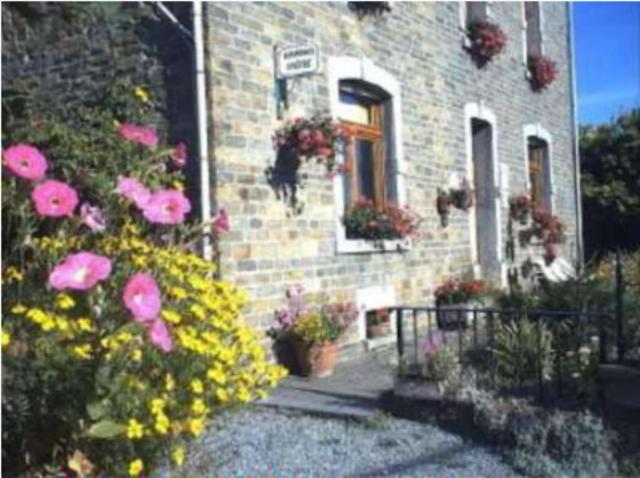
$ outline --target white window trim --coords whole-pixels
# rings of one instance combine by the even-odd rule
[[[470,183],[474,185],[474,172],[472,142],[472,132],[471,123],[472,119],[479,119],[485,121],[491,125],[492,137],[492,153],[494,182],[497,190],[496,199],[496,240],[498,244],[496,259],[501,266],[501,284],[506,285],[506,265],[504,261],[504,254],[502,244],[503,235],[502,226],[502,211],[503,201],[501,201],[501,169],[498,154],[498,132],[496,116],[481,100],[480,103],[466,103],[464,107],[464,122],[466,157],[466,171]],[[476,227],[477,221],[474,207],[469,212],[469,218],[471,257],[474,273],[480,271],[477,249]]]
[[[529,158],[528,137],[536,137],[544,140],[547,144],[548,149],[547,168],[548,166],[549,182],[548,201],[551,209],[549,212],[553,214],[555,210],[555,186],[553,166],[553,146],[552,135],[539,123],[531,123],[523,126],[523,137],[525,165],[525,189],[530,195],[531,191],[531,187],[529,175]]]
[[[459,27],[462,34],[462,43],[463,47],[469,48],[471,46],[471,42],[468,36],[467,25],[467,1],[463,0],[458,2],[459,6]],[[491,1],[486,1],[486,18],[490,22],[494,15],[492,6],[493,2]]]
[[[338,115],[339,107],[339,86],[340,80],[351,79],[361,80],[380,87],[392,97],[392,110],[396,170],[397,200],[399,205],[406,205],[406,196],[404,176],[405,168],[403,149],[401,88],[398,80],[388,72],[377,66],[370,60],[366,58],[348,57],[328,57],[328,72],[330,113],[334,121],[339,121]],[[335,203],[336,245],[337,253],[364,253],[409,250],[412,242],[408,239],[373,241],[358,239],[347,239],[346,230],[342,222],[342,216],[345,210],[343,180],[342,175],[336,175],[333,179],[333,184]],[[343,164],[345,159],[342,154],[337,154],[338,164]]]

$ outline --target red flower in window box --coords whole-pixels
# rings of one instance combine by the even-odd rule
[[[556,63],[544,55],[536,55],[534,56],[529,56],[528,61],[528,66],[532,88],[536,91],[543,90],[557,78],[558,74]]]
[[[503,50],[506,44],[507,38],[505,34],[498,25],[486,22],[475,22],[468,26],[468,36],[471,43],[469,49],[476,59],[480,66],[483,66]]]
[[[486,292],[487,286],[485,282],[480,280],[462,280],[450,279],[436,289],[434,294],[438,305],[463,304],[479,298]]]
[[[421,217],[407,207],[401,207],[390,203],[383,209],[379,210],[371,199],[361,198],[349,208],[343,217],[343,223],[346,229],[347,237],[370,240],[401,239],[416,236],[418,227],[422,221]]]

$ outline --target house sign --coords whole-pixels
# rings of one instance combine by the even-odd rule
[[[284,79],[304,75],[316,73],[319,68],[319,49],[317,45],[309,44],[302,45],[283,47],[276,48],[276,56],[277,78]]]

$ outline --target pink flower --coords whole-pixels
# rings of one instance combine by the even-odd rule
[[[44,179],[48,165],[45,156],[39,150],[32,146],[25,144],[18,144],[8,148],[3,152],[4,162],[5,166],[15,175],[32,181],[38,181]]]
[[[176,167],[181,169],[185,167],[187,163],[188,158],[187,149],[186,145],[184,143],[180,143],[172,149],[171,154],[172,164]]]
[[[323,158],[331,157],[333,153],[333,149],[326,147],[320,147],[315,150],[315,154],[316,156],[325,157]]]
[[[58,217],[71,215],[78,203],[78,197],[76,191],[66,183],[55,180],[47,180],[34,188],[31,195],[33,202],[34,200],[36,210],[39,215],[44,216]]]
[[[442,335],[435,332],[433,335],[430,334],[423,344],[423,352],[426,354],[431,354],[435,353],[441,344],[443,340]]]
[[[151,148],[155,148],[158,143],[158,137],[155,129],[140,125],[129,123],[123,123],[118,129],[118,133],[126,140],[144,145]]]
[[[96,206],[92,206],[88,203],[83,203],[80,208],[80,213],[83,223],[87,226],[93,231],[103,231],[105,228],[105,223],[103,214],[100,208]]]
[[[134,316],[134,320],[145,321],[155,320],[161,308],[161,292],[154,278],[149,273],[136,273],[130,278],[125,287],[123,294],[123,299],[126,307]]]
[[[138,208],[143,209],[151,196],[150,191],[140,182],[134,178],[128,178],[120,176],[118,179],[118,184],[115,192],[134,202]]]
[[[213,227],[216,233],[227,232],[231,229],[230,228],[229,219],[225,208],[220,208],[213,222]]]
[[[149,339],[153,345],[157,347],[160,350],[166,353],[170,352],[173,348],[173,341],[169,330],[164,321],[157,319],[150,323],[147,330]]]
[[[55,266],[49,277],[49,283],[52,288],[59,290],[65,289],[86,290],[93,288],[99,282],[106,279],[111,274],[112,266],[111,260],[106,257],[87,252],[82,252],[70,255],[63,261]]]
[[[162,190],[152,194],[143,209],[143,214],[146,219],[153,223],[166,224],[179,224],[183,222],[187,213],[192,209],[189,201],[182,191],[174,190]]]

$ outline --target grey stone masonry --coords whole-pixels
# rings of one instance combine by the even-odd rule
[[[206,19],[210,107],[213,129],[211,166],[215,173],[215,202],[230,212],[232,232],[220,238],[221,276],[247,289],[251,298],[246,316],[262,330],[271,326],[274,310],[284,305],[284,290],[293,283],[303,284],[311,299],[355,300],[359,290],[376,285],[389,291],[390,303],[432,303],[434,288],[448,278],[472,270],[474,252],[471,214],[453,210],[448,228],[441,228],[435,206],[437,186],[447,185],[452,173],[468,177],[465,126],[465,104],[475,103],[495,116],[496,150],[504,194],[525,192],[527,177],[524,125],[538,125],[551,135],[554,213],[569,227],[565,255],[575,255],[575,194],[568,19],[567,3],[542,2],[544,53],[558,64],[558,79],[543,92],[533,92],[527,79],[523,51],[523,2],[490,2],[490,21],[499,25],[507,36],[506,49],[484,68],[478,68],[462,45],[461,2],[393,2],[391,13],[359,19],[344,2],[222,2],[206,3]],[[264,170],[276,160],[271,136],[283,122],[277,119],[274,74],[274,47],[315,42],[320,48],[320,72],[288,81],[289,106],[284,119],[330,112],[329,58],[348,56],[377,66],[400,84],[402,137],[398,138],[404,152],[404,179],[407,205],[424,217],[420,236],[407,250],[350,254],[338,252],[336,198],[333,182],[325,178],[321,167],[305,166],[308,178],[300,195],[306,207],[298,216],[270,188]],[[508,208],[505,200],[500,207],[501,233],[504,241]],[[361,327],[359,336],[355,331],[349,341],[362,339]]]

